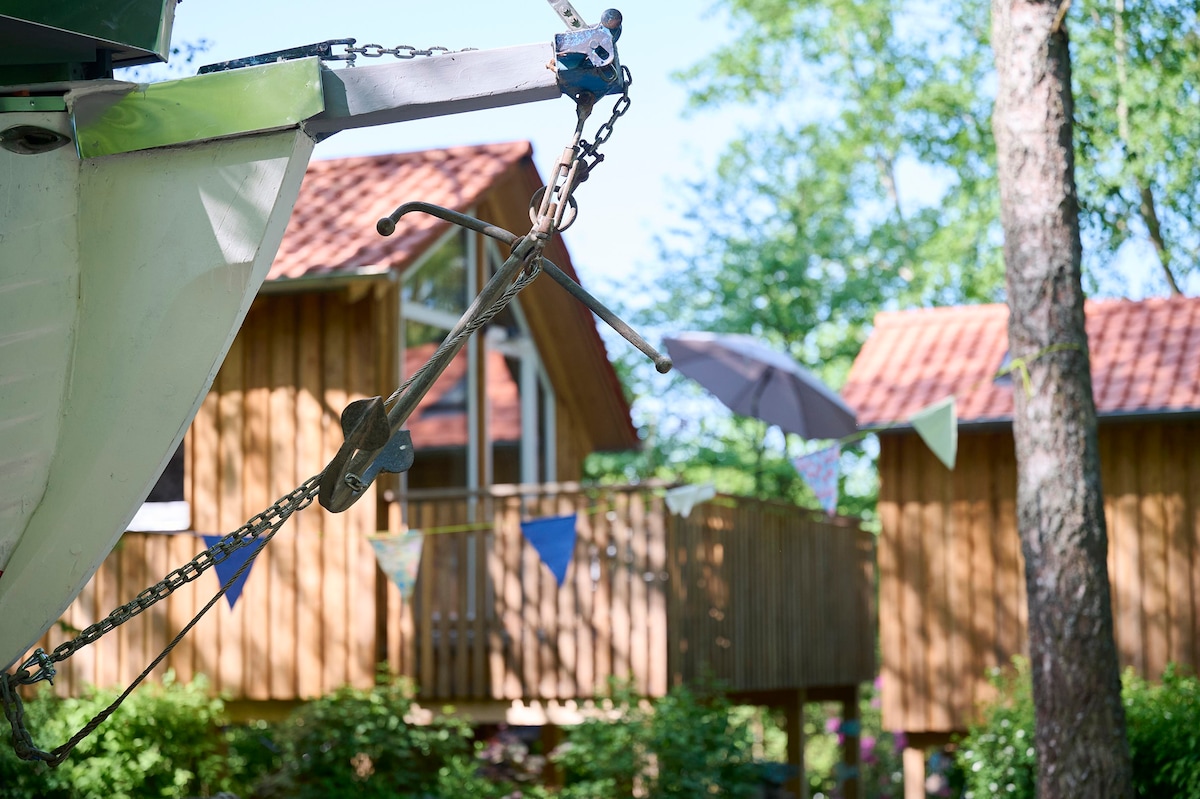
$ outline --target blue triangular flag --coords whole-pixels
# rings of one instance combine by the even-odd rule
[[[568,566],[572,558],[576,539],[576,514],[567,516],[553,517],[521,522],[521,532],[539,554],[542,560],[554,575],[559,586],[563,584]]]
[[[222,561],[215,564],[216,574],[222,586],[241,568],[241,566],[248,560],[259,552],[267,542],[251,543],[232,552]],[[232,610],[242,591],[253,564],[250,564],[230,586],[225,596]],[[206,545],[210,548],[222,540],[223,536],[215,536],[203,535]]]

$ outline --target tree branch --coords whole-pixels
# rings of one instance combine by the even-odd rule
[[[1141,199],[1140,212],[1143,220],[1146,225],[1149,237],[1158,255],[1160,263],[1172,294],[1177,295],[1183,295],[1171,268],[1171,255],[1165,244],[1156,210],[1156,205],[1151,187],[1144,182],[1139,185]]]

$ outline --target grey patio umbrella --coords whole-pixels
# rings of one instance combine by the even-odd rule
[[[689,332],[665,338],[664,342],[676,369],[700,384],[736,413],[757,418],[806,439],[840,439],[857,432],[855,413],[840,397],[790,357],[766,346],[749,335]]]

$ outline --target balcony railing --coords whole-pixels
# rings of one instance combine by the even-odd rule
[[[346,683],[370,686],[381,660],[393,673],[414,677],[425,700],[573,699],[594,696],[612,676],[629,679],[646,695],[661,695],[674,683],[712,675],[740,691],[854,685],[875,673],[874,538],[847,519],[831,520],[788,506],[722,496],[697,508],[685,520],[667,513],[661,491],[639,487],[584,487],[574,483],[413,493],[380,510],[393,533],[406,528],[426,530],[419,577],[408,603],[377,569],[366,537],[344,531],[326,534],[310,523],[284,529],[257,561],[235,610],[220,605],[166,660],[184,680],[200,672],[233,698],[289,700],[311,697]],[[145,666],[216,589],[217,580],[205,576],[64,663],[58,690],[76,692],[82,684],[124,685]],[[126,536],[42,645],[54,645],[146,587],[204,546],[191,536],[136,534]],[[561,588],[520,532],[522,519],[577,514],[575,550]]]

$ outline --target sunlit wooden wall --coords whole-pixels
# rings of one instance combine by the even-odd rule
[[[427,531],[417,583],[408,602],[376,569],[365,530],[349,526],[332,537],[314,526],[323,513],[309,509],[281,532],[260,557],[233,612],[223,600],[166,660],[182,680],[205,673],[217,689],[235,699],[304,700],[344,685],[370,686],[377,662],[418,682],[424,701],[584,700],[604,691],[611,676],[629,680],[643,695],[660,696],[674,683],[716,677],[739,691],[855,685],[874,676],[873,538],[852,525],[813,517],[807,512],[727,498],[696,508],[685,522],[666,514],[661,494],[639,488],[544,485],[475,492],[430,492],[405,502],[406,525]],[[64,695],[80,691],[85,684],[126,685],[219,587],[216,576],[208,574],[65,663],[56,688]],[[93,622],[97,607],[114,607],[202,548],[195,535],[127,534],[64,618],[73,627]],[[520,532],[522,519],[575,514],[577,539],[566,579],[561,587]],[[44,642],[52,646],[65,638],[57,629]]]
[[[916,732],[941,732],[965,729],[980,703],[992,695],[987,672],[1026,651],[1027,619],[1023,558],[1015,525],[1016,465],[1011,432],[960,432],[957,467],[947,471],[915,434],[881,435],[879,508],[884,530],[879,541],[881,670],[885,727]],[[1120,662],[1153,680],[1171,660],[1195,668],[1200,662],[1197,604],[1200,599],[1200,455],[1194,445],[1200,438],[1200,421],[1165,422],[1102,422],[1099,433],[1115,629]]]

